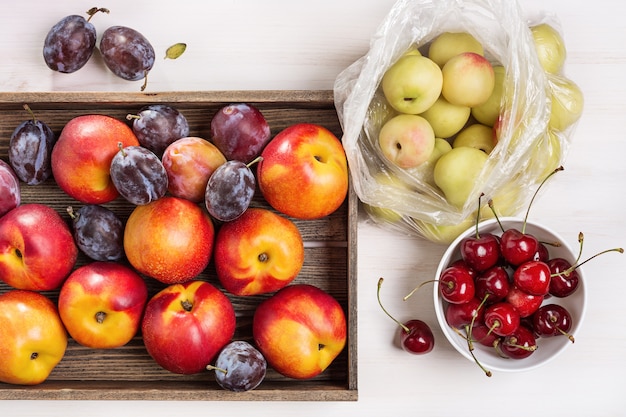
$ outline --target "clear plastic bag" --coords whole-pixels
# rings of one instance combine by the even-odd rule
[[[479,197],[485,203],[492,198],[496,208],[505,215],[517,214],[528,202],[545,169],[547,156],[553,155],[561,163],[568,147],[569,131],[548,133],[553,83],[543,69],[538,59],[532,35],[517,3],[509,0],[398,0],[373,36],[368,52],[338,75],[334,86],[335,104],[343,131],[342,141],[348,158],[354,189],[375,219],[393,228],[442,243],[450,241],[476,220]],[[380,87],[381,80],[386,70],[411,47],[426,48],[431,41],[443,32],[469,32],[483,45],[486,57],[494,64],[504,65],[505,70],[501,120],[498,129],[498,140],[463,207],[451,205],[429,177],[427,168],[408,170],[397,167],[382,157],[378,143],[378,133],[382,125],[394,112],[385,99]],[[480,216],[489,216],[489,209],[482,207]]]

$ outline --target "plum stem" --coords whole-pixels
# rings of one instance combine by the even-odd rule
[[[23,104],[23,108],[29,113],[35,123],[37,122],[37,120],[34,113],[28,104]]]
[[[222,368],[217,367],[209,364],[209,365],[206,366],[207,371],[208,370],[213,370],[221,372],[225,375],[229,374],[228,373],[228,371]]]
[[[86,13],[89,17],[87,18],[87,22],[91,21],[90,20],[96,13],[101,12],[109,14],[109,9],[105,8],[92,7],[92,8],[87,11]]]
[[[257,163],[262,161],[263,159],[263,157],[261,156],[257,156],[257,157],[247,164],[246,163],[246,167],[250,168],[253,165]]]

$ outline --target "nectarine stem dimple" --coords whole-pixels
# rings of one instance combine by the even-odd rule
[[[193,306],[193,304],[188,300],[183,300],[185,301],[181,301],[181,305],[184,310],[188,312],[192,310]]]
[[[259,253],[258,258],[259,262],[263,262],[261,263],[267,262],[268,258],[269,259],[268,255],[264,252],[260,254]]]
[[[38,352],[33,352],[32,354],[31,352],[30,359],[33,360],[37,359],[38,355]]]
[[[106,317],[106,313],[101,311],[100,311],[95,314],[95,318],[97,323],[102,324],[104,321]]]

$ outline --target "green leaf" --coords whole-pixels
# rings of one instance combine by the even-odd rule
[[[182,55],[185,51],[187,46],[186,43],[177,43],[167,48],[165,58],[168,59],[176,59]]]

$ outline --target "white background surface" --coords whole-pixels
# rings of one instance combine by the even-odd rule
[[[575,344],[556,360],[537,370],[520,374],[497,373],[489,379],[472,363],[455,352],[438,329],[429,288],[403,303],[401,298],[419,282],[432,276],[443,248],[416,238],[401,236],[372,225],[363,216],[358,229],[358,335],[359,401],[346,403],[132,402],[1,401],[1,416],[163,416],[170,415],[293,416],[369,416],[415,415],[432,416],[469,415],[617,416],[626,414],[626,333],[623,327],[626,255],[609,254],[586,265],[589,310]],[[150,76],[148,90],[331,89],[338,73],[367,51],[372,34],[393,4],[392,0],[319,0],[314,2],[234,0],[215,2],[109,0],[103,4],[73,0],[4,2],[0,18],[0,91],[138,91],[141,82],[131,83],[115,78],[95,59],[76,74],[64,75],[47,70],[40,53],[47,29],[67,14],[80,14],[94,5],[111,9],[111,15],[98,14],[92,21],[100,33],[113,23],[135,27],[152,41],[158,55],[174,42],[188,42],[188,50],[178,61],[158,61]],[[625,7],[622,1],[519,0],[524,13],[550,12],[559,18],[568,48],[566,74],[580,85],[587,103],[563,171],[532,209],[531,218],[546,223],[575,245],[579,230],[586,234],[585,254],[591,254],[607,248],[626,245],[625,179],[626,42]],[[406,354],[393,345],[394,325],[376,304],[376,283],[379,276],[385,276],[384,297],[388,309],[401,319],[422,318],[434,329],[437,345],[429,355],[418,357]]]

